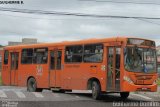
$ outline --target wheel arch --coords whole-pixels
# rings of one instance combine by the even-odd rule
[[[90,90],[92,89],[92,82],[95,81],[99,83],[100,87],[101,90],[101,84],[98,78],[94,77],[91,78],[89,78],[87,84],[87,89]]]
[[[36,82],[37,82],[34,76],[30,76],[27,78],[26,85],[27,87],[28,81],[30,78],[34,78]]]

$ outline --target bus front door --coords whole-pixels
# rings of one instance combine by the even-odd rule
[[[11,68],[10,72],[11,76],[10,79],[11,77],[10,81],[11,79],[11,85],[18,85],[18,65],[19,53],[17,52],[11,52]]]
[[[120,57],[121,49],[120,47],[116,47],[112,46],[113,47],[108,47],[108,52],[107,57],[108,59],[107,62],[108,60],[107,65],[107,91],[120,91]]]
[[[61,87],[61,72],[62,68],[61,65],[62,55],[62,51],[60,50],[53,50],[55,51],[50,51],[50,80],[49,78],[50,83],[50,87],[59,88]]]

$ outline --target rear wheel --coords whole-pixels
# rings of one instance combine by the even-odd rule
[[[35,79],[34,78],[30,78],[27,83],[27,90],[30,92],[42,92],[43,89],[41,88],[37,88],[37,84]]]
[[[122,99],[127,99],[129,95],[129,92],[120,92],[120,95]]]
[[[93,99],[97,99],[96,100],[100,99],[101,95],[101,91],[100,84],[98,82],[94,81],[93,80],[92,87],[92,95]]]

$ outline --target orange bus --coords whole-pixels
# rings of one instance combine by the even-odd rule
[[[156,81],[158,76],[157,72],[156,49],[154,41],[139,38],[117,37],[112,38],[96,39],[83,40],[77,41],[72,41],[56,43],[48,43],[27,45],[9,46],[5,47],[3,51],[2,62],[2,77],[3,85],[26,86],[28,91],[33,92],[40,92],[44,89],[50,89],[56,91],[62,92],[76,90],[92,90],[92,97],[95,99],[99,99],[103,93],[120,93],[121,98],[126,98],[129,96],[129,92],[140,91],[146,91],[153,92],[157,91],[157,86]]]

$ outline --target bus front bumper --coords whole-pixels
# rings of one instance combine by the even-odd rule
[[[157,84],[147,85],[139,85],[131,84],[125,81],[122,86],[122,88],[121,86],[122,91],[130,92],[141,91],[156,92],[157,90],[158,85]]]

